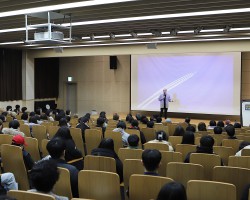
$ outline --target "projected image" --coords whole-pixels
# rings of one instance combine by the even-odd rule
[[[170,55],[132,55],[131,86],[131,109],[136,110],[159,111],[160,105],[158,98],[164,88],[166,88],[172,100],[175,101],[169,104],[169,112],[194,113],[225,114],[236,115],[240,115],[240,53],[232,53],[228,54],[206,54]]]

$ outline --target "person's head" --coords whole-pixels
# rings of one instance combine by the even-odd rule
[[[90,113],[86,113],[84,117],[88,118],[88,121],[90,119],[91,115]]]
[[[37,121],[37,117],[35,116],[31,116],[29,119],[29,123],[33,123],[37,124],[38,122]]]
[[[0,119],[4,122],[6,122],[6,116],[1,114],[0,117]]]
[[[64,126],[63,126],[59,128],[54,137],[58,137],[63,139],[64,140],[72,139],[71,132],[70,134],[70,129],[68,127]]]
[[[67,115],[71,115],[71,111],[70,110],[66,110],[65,114]]]
[[[50,117],[52,114],[53,113],[52,110],[48,109],[50,110],[46,110],[45,115],[46,113],[47,117]]]
[[[67,126],[66,127],[68,126],[66,118],[62,118],[59,120],[59,124],[57,124],[61,127]]]
[[[209,125],[210,126],[216,126],[216,121],[214,120],[210,120]]]
[[[220,120],[220,121],[217,122],[217,126],[219,126],[223,128],[225,126],[224,122]]]
[[[156,119],[156,123],[161,123],[162,122],[162,118],[161,117],[157,117]]]
[[[8,113],[9,112],[2,112],[2,116],[3,114],[6,118],[8,114]]]
[[[62,158],[64,157],[64,153],[66,148],[65,142],[63,141],[64,140],[58,137],[54,137],[53,139],[48,142],[46,147],[50,155],[53,159],[57,159]]]
[[[178,125],[177,125],[174,132],[173,136],[183,136],[185,132],[184,128],[182,126]]]
[[[167,94],[167,89],[165,87],[163,90],[164,95],[165,94]]]
[[[18,105],[15,105],[15,109],[18,111],[20,111],[20,105],[16,104]]]
[[[157,199],[155,200],[187,200],[187,197],[185,188],[181,183],[175,182],[171,182],[169,183],[168,183],[163,186],[158,194]]]
[[[141,119],[141,121],[143,124],[147,124],[148,120],[149,121],[147,117],[145,117]]]
[[[106,138],[102,139],[102,140],[99,145],[98,148],[102,148],[112,150],[114,151],[114,143],[113,139],[109,138]]]
[[[148,121],[147,124],[148,129],[149,128],[153,128],[154,126],[154,121]]]
[[[136,118],[139,122],[141,119],[141,114],[139,113],[136,114]]]
[[[21,135],[17,134],[19,135],[15,135],[12,139],[12,145],[21,146],[22,147],[23,146],[27,146],[26,141],[25,143],[25,138]]]
[[[146,171],[151,172],[156,172],[159,167],[161,160],[161,156],[162,158],[160,151],[155,149],[147,149],[143,151],[142,156],[142,161],[144,166],[146,170]]]
[[[202,147],[213,148],[214,142],[213,136],[212,138],[210,135],[206,135],[206,136],[201,137],[200,142],[200,146]]]
[[[130,121],[130,118],[132,118],[132,115],[131,114],[127,114],[126,119],[126,121]]]
[[[25,112],[21,115],[21,119],[24,120],[28,120],[28,114]]]
[[[198,125],[198,131],[207,131],[206,126],[207,125],[203,122],[200,122]]]
[[[6,108],[6,111],[12,111],[12,106],[8,105]]]
[[[66,114],[65,118],[68,124],[70,122],[71,118],[71,116],[67,115]]]
[[[231,122],[230,120],[229,120],[225,120],[225,124],[226,126],[232,123]]]
[[[22,107],[21,109],[22,113],[25,113],[27,111],[27,107]]]
[[[19,124],[18,120],[13,120],[9,122],[9,128],[18,129],[20,126],[20,122]]]
[[[214,134],[221,134],[223,130],[222,131],[222,127],[218,126],[215,126],[213,130],[214,130]]]
[[[182,141],[181,145],[182,144],[190,144],[194,145],[195,141],[194,133],[190,131],[186,131],[183,136]]]
[[[89,118],[84,116],[85,117],[82,117],[80,122],[85,124],[86,123],[90,122],[89,121]]]
[[[99,127],[103,127],[104,123],[105,123],[105,119],[103,117],[99,117],[97,120],[97,126]]]
[[[185,120],[186,123],[189,124],[190,124],[191,119],[188,117],[186,117]]]
[[[31,181],[31,184],[37,191],[45,193],[49,193],[53,188],[59,177],[59,172],[57,166],[57,165],[54,161],[50,160],[42,160],[35,164],[29,173],[29,177]]]
[[[36,115],[35,112],[30,112],[29,114],[30,118],[31,116],[35,116]]]
[[[139,124],[137,120],[133,120],[131,123],[131,126],[134,127],[138,127],[139,125]]]
[[[229,137],[233,137],[235,134],[235,129],[233,125],[229,124],[230,125],[227,125],[225,129],[227,133],[227,134]]]
[[[133,148],[137,148],[139,144],[139,137],[135,134],[131,134],[128,138],[128,145]]]
[[[119,115],[116,113],[114,113],[113,116],[113,120],[114,120],[118,121],[119,119]]]
[[[241,128],[241,124],[237,122],[234,123],[234,128]]]
[[[169,118],[168,117],[165,121],[165,122],[170,123],[172,123],[171,119]]]
[[[196,130],[194,126],[190,125],[188,127],[187,125],[186,131],[190,131],[194,133]]]
[[[44,113],[42,113],[40,117],[41,120],[48,120],[48,118],[46,114]]]
[[[123,121],[121,121],[117,123],[117,128],[120,128],[125,130],[126,128],[126,123]]]
[[[239,146],[239,150],[241,150],[245,147],[249,145],[250,145],[250,142],[244,141],[242,141]]]
[[[161,130],[159,132],[158,130],[155,134],[155,139],[160,141],[165,140],[163,141],[168,141],[168,136],[165,131]]]
[[[105,119],[106,119],[106,112],[105,111],[101,111],[99,115],[99,117],[101,117]]]

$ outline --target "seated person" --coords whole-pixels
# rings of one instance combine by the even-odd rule
[[[188,117],[185,118],[185,122],[187,125],[191,125],[190,124],[191,119]]]
[[[128,138],[128,147],[126,148],[131,149],[139,149],[139,137],[135,134],[131,134]]]
[[[27,146],[26,142],[25,144],[25,139],[24,137],[20,135],[17,135],[13,137],[12,141],[12,145],[19,146],[22,148],[22,151],[24,163],[27,171],[32,169],[32,168],[34,164],[34,163],[33,159],[32,159],[30,154],[25,150],[24,146]]]
[[[83,144],[84,142],[85,144],[85,131],[86,129],[90,129],[90,127],[88,123],[89,123],[89,118],[87,117],[81,117],[83,118],[79,118],[81,119],[80,122],[76,127],[76,128],[80,128],[82,133]]]
[[[182,126],[178,125],[177,125],[174,132],[173,136],[183,136],[185,132],[184,128]]]
[[[49,141],[46,147],[51,157],[52,158],[48,159],[54,161],[57,165],[57,167],[61,167],[69,170],[70,174],[70,178],[72,193],[73,197],[77,198],[78,196],[79,198],[78,189],[78,170],[75,166],[68,164],[65,160],[65,155],[66,145],[64,141],[60,138],[56,137],[58,138],[53,138],[53,139]]]
[[[194,133],[196,132],[196,130],[194,126],[190,125],[188,125],[186,129],[186,131],[190,131]]]
[[[113,132],[119,132],[121,134],[122,138],[123,145],[126,146],[128,145],[128,139],[129,135],[126,131],[125,133],[126,127],[126,123],[123,121],[121,121],[117,123],[117,128],[114,129]]]
[[[132,120],[131,125],[128,129],[135,129],[140,131],[141,144],[142,142],[142,144],[146,143],[146,140],[144,135],[140,130],[138,121],[136,120]]]
[[[214,120],[210,120],[209,125],[207,129],[209,130],[213,130],[214,128],[215,126],[216,128],[216,121]]]
[[[195,138],[194,133],[190,131],[186,131],[183,136],[182,139],[181,145],[182,144],[189,144],[194,145],[195,143]]]
[[[58,171],[56,163],[50,160],[42,160],[44,161],[40,161],[36,164],[34,166],[30,172],[29,175],[31,183],[33,189],[29,190],[29,192],[34,192],[46,194],[54,196],[56,200],[68,200],[68,198],[66,197],[59,196],[53,193],[52,191],[55,184],[58,181],[59,177],[59,171]]]
[[[154,121],[148,121],[147,124],[147,128],[154,128]]]
[[[228,138],[229,139],[237,139],[237,137],[235,137],[235,129],[233,125],[230,124],[225,127],[225,131],[227,132]]]
[[[233,126],[235,127],[233,128],[237,128],[240,129],[242,127],[240,123],[239,122],[235,122]]]
[[[245,149],[250,149],[250,143],[246,141],[243,141],[240,143],[239,150],[235,155],[236,156],[241,156],[242,150]]]
[[[24,122],[24,123],[28,123],[28,112],[27,114],[26,112],[21,115],[21,120],[25,121]]]
[[[22,135],[24,138],[25,134],[19,130],[20,124],[18,121],[19,120],[13,120],[9,122],[9,128],[3,128],[2,130],[3,134],[7,134],[15,136],[16,135]]]
[[[162,124],[162,118],[161,117],[157,117],[156,119],[156,123],[154,124]]]
[[[105,121],[105,118],[101,117],[100,116],[97,120],[97,122],[96,127],[100,127],[102,129],[102,133],[103,137],[104,137],[107,125]]]
[[[174,151],[173,147],[172,147],[171,143],[168,142],[168,136],[165,131],[157,131],[155,135],[156,136],[154,140],[149,141],[148,143],[161,143],[165,144],[169,146],[169,151]]]
[[[185,188],[181,183],[175,182],[171,182],[166,184],[165,184],[161,189],[156,200],[187,200],[187,197]]]
[[[18,190],[18,185],[16,181],[13,173],[2,173],[4,174],[0,174],[0,195],[3,195],[7,193],[7,191],[12,190]]]
[[[213,130],[214,130],[214,134],[222,134],[223,129],[222,131],[222,127],[219,126],[215,126]]]
[[[120,182],[123,182],[123,165],[117,154],[115,153],[114,148],[114,143],[113,139],[109,138],[105,138],[104,140],[103,138],[98,147],[98,148],[93,149],[91,153],[91,155],[100,156],[110,157],[115,159],[116,163],[116,168],[117,174],[118,174],[120,178]]]
[[[144,174],[146,175],[159,176],[158,171],[159,166],[160,166],[162,156],[161,155],[160,151],[155,149],[147,149],[143,151],[142,156],[142,161],[144,168]]]
[[[206,124],[204,122],[200,122],[198,125],[198,131],[207,131]]]
[[[119,115],[116,113],[114,113],[113,116],[113,120],[119,122]]]

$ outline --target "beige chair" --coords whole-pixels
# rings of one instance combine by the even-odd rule
[[[58,126],[59,125],[59,121],[52,121],[51,124],[52,122],[53,126]]]
[[[166,126],[168,126],[169,134],[169,136],[173,136],[173,135],[178,124],[172,123],[170,123]]]
[[[217,145],[220,146],[222,145],[222,141],[223,139],[227,139],[227,136],[222,134],[210,134],[216,141],[217,139]]]
[[[42,157],[44,157],[50,154],[48,153],[50,152],[48,152],[46,147],[49,141],[48,139],[43,139],[42,142],[42,146],[41,150],[42,154]]]
[[[93,150],[93,149],[98,147],[102,139],[102,132],[98,130],[94,129],[86,129],[85,132],[85,139],[87,152],[85,153],[88,155],[90,155],[92,150]]]
[[[24,147],[27,152],[29,152],[32,158],[35,162],[41,159],[41,158],[38,145],[38,140],[36,138],[26,137],[25,136],[25,141],[27,145],[27,146]]]
[[[30,129],[29,125],[25,124],[21,124],[20,127],[20,131],[24,133],[27,137],[31,137]]]
[[[12,190],[8,191],[8,196],[9,196],[18,200],[55,200],[55,197],[54,197],[50,195],[39,193],[25,191],[15,190]]]
[[[134,174],[144,174],[144,169],[143,164],[141,160],[142,159],[126,159],[124,162],[123,166],[123,170],[124,186],[124,190],[126,191],[128,189],[130,176]]]
[[[155,138],[155,129],[153,128],[142,128],[141,130],[143,133],[145,137],[146,141],[154,140]]]
[[[228,165],[228,161],[229,157],[230,156],[234,155],[234,151],[232,147],[218,146],[213,146],[213,149],[214,153],[220,156],[224,165]]]
[[[107,131],[106,129],[105,134],[105,138],[109,138],[113,139],[114,143],[114,149],[117,154],[118,154],[119,149],[122,148],[123,148],[123,146],[122,137],[120,133],[114,132],[110,130]]]
[[[195,137],[195,145],[200,145],[200,141],[201,137]]]
[[[208,131],[197,131],[196,134],[198,134],[202,137],[210,134],[210,132]]]
[[[70,128],[70,132],[73,139],[77,148],[77,149],[81,151],[83,155],[86,155],[85,148],[84,150],[84,145],[82,136],[82,132],[80,128]]]
[[[218,182],[212,181],[192,180],[190,180],[187,185],[187,199],[190,200],[236,200],[236,187],[232,184]]]
[[[116,173],[100,171],[88,170],[81,170],[78,175],[78,179],[79,197],[82,198],[96,199],[107,200],[121,200],[120,189],[120,184],[119,177]]]
[[[52,139],[55,135],[60,127],[58,126],[48,126],[47,129],[47,131],[49,139]]]
[[[134,149],[120,148],[118,152],[118,156],[123,164],[125,163],[123,162],[127,159],[140,159],[142,158],[142,154],[143,150],[141,149]]]
[[[230,156],[229,159],[228,166],[237,167],[243,168],[247,168],[250,169],[250,156]]]
[[[46,127],[47,134],[48,132],[48,128],[49,126],[53,126],[53,123],[51,122],[49,122],[45,121],[47,122],[43,122],[40,124]]]
[[[43,139],[47,139],[46,127],[41,125],[36,125],[32,127],[32,133],[34,137],[38,140],[39,149],[41,149],[42,141]]]
[[[224,166],[218,166],[214,168],[213,173],[213,180],[227,183],[233,184],[236,186],[237,192],[237,199],[239,200],[246,185],[250,183],[250,169],[234,167]]]
[[[232,139],[223,139],[222,142],[222,146],[231,147],[232,147],[234,151],[234,155],[237,151],[238,153],[240,142],[241,144],[242,140]]]
[[[172,179],[165,177],[155,176],[143,175],[133,174],[135,175],[131,175],[129,182],[129,200],[143,200],[156,199],[158,194],[160,190],[165,184],[173,181]]]
[[[24,121],[22,120],[18,120],[18,121],[20,125],[24,124]]]
[[[101,156],[95,156],[87,155],[84,159],[84,170],[92,170],[103,171],[112,172],[116,173],[116,163],[114,158],[107,157]]]
[[[12,135],[4,134],[0,134],[0,148],[2,144],[12,144],[12,140],[13,136]],[[1,152],[1,147],[0,149],[0,154]]]
[[[164,126],[163,124],[154,124],[154,128],[157,133],[157,131],[161,131],[161,130],[166,132],[167,135],[169,135],[169,131],[168,126]]]
[[[250,149],[242,149],[241,154],[241,156],[250,156]]]
[[[70,180],[70,173],[68,169],[64,168],[58,167],[58,169],[60,173],[59,179],[54,186],[53,191],[54,189],[54,193],[58,195],[68,197],[70,200],[72,197],[71,185]]]
[[[190,163],[199,164],[203,166],[204,168],[204,179],[207,180],[212,180],[213,170],[214,167],[217,166],[221,166],[221,160],[220,156],[213,154],[194,153],[193,153],[190,156]]]
[[[9,128],[9,122],[3,122],[3,128]]]
[[[186,163],[170,162],[167,166],[167,171],[166,173],[167,177],[171,178],[174,180],[183,184],[186,189],[187,186],[187,182],[190,180],[203,180],[204,178],[204,168],[202,165],[190,163]]]
[[[177,144],[176,146],[176,150],[174,151],[182,153],[183,161],[184,161],[188,153],[192,152],[196,152],[197,145],[196,147],[196,145],[182,144]]]
[[[179,144],[183,143],[182,142],[182,138],[184,137],[180,136],[169,136],[168,142],[169,141],[172,145],[174,149],[176,149],[176,145]]]
[[[186,129],[188,126],[189,125],[185,122],[182,122],[177,125],[181,126],[185,131]]]
[[[3,167],[5,172],[12,172],[15,176],[15,178],[18,184],[19,189],[22,190],[27,190],[30,188],[28,180],[27,172],[25,166],[23,158],[22,150],[20,147],[12,145],[4,144],[2,145],[1,146],[1,151],[2,161]]]
[[[168,163],[173,162],[182,162],[182,154],[178,152],[161,151],[160,151],[162,156],[161,163],[161,165],[159,167],[158,172],[160,176],[164,176],[165,178],[166,174],[166,171]]]
[[[166,144],[158,142],[159,143],[148,143],[150,142],[144,144],[144,149],[155,149],[165,151],[169,151],[169,146]]]

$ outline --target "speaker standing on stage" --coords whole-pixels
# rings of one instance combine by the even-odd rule
[[[170,96],[167,92],[167,89],[163,89],[163,94],[160,95],[158,99],[160,102],[160,110],[161,108],[160,114],[161,118],[163,115],[163,111],[164,113],[165,120],[167,118],[167,114],[169,103],[170,101],[171,103],[171,99]]]

